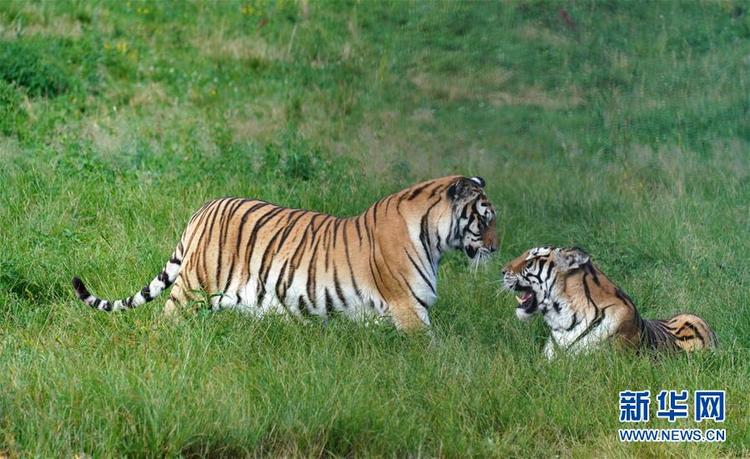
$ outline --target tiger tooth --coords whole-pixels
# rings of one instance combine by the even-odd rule
[[[523,300],[518,296],[516,295],[515,297],[517,301],[519,304],[523,304]]]

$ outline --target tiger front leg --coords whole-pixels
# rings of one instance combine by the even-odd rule
[[[543,349],[543,353],[548,360],[548,361],[552,361],[556,356],[556,344],[554,341],[553,337],[550,336],[546,342]]]
[[[408,300],[398,300],[389,302],[390,310],[390,314],[396,327],[402,330],[409,331],[422,329],[431,325],[428,310],[418,303]]]

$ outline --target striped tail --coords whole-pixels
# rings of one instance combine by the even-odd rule
[[[662,349],[692,351],[702,349],[712,349],[717,346],[718,341],[715,333],[702,318],[691,314],[679,314],[667,320],[644,320],[644,332],[647,346],[656,349]]]
[[[78,297],[82,301],[93,308],[107,312],[125,310],[135,308],[152,300],[167,288],[173,284],[179,274],[182,261],[182,256],[180,248],[181,244],[166,265],[163,271],[152,280],[149,285],[145,286],[142,290],[134,295],[121,300],[111,301],[101,299],[90,293],[80,278],[76,277],[72,278],[72,283]]]

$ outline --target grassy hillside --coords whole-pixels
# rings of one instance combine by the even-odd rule
[[[334,1],[62,2],[0,2],[0,455],[23,456],[333,455],[338,456],[750,456],[750,237],[750,8],[743,2],[522,1],[499,3]],[[483,175],[500,215],[501,252],[475,273],[460,253],[447,256],[440,270],[439,299],[432,312],[435,338],[403,335],[386,326],[363,327],[337,319],[326,326],[273,319],[257,321],[231,313],[198,314],[176,325],[159,319],[164,298],[125,314],[97,314],[76,300],[68,283],[80,274],[98,295],[115,298],[136,292],[162,268],[191,213],[210,197],[240,195],[343,215],[357,214],[377,198],[422,179],[456,173]],[[514,318],[514,299],[500,290],[500,266],[529,247],[546,244],[584,246],[611,278],[632,296],[646,317],[663,317],[679,311],[698,312],[716,329],[722,347],[715,354],[661,358],[607,353],[547,363],[539,351],[548,332],[540,321],[521,323]],[[619,390],[726,389],[727,422],[728,438],[724,444],[622,444],[617,440]],[[671,427],[666,421],[653,421],[644,427]],[[677,427],[698,427],[692,420],[677,422]]]

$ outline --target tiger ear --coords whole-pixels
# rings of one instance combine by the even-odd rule
[[[555,249],[554,256],[555,263],[559,271],[564,273],[580,268],[590,262],[590,257],[584,250],[577,248],[568,248],[566,249]]]
[[[480,188],[484,188],[486,184],[485,180],[482,177],[478,176],[474,176],[470,178],[470,180],[477,184]]]
[[[483,188],[485,184],[484,178],[478,177],[473,177],[469,178],[465,177],[461,177],[449,187],[447,192],[449,199],[454,200],[463,199],[475,194],[478,188]]]

